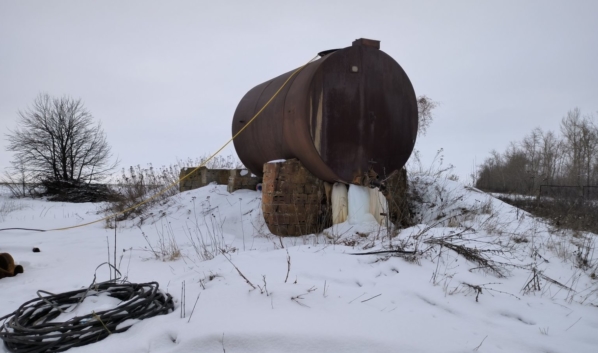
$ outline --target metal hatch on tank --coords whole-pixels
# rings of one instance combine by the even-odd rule
[[[261,177],[263,164],[271,160],[296,158],[314,175],[324,181],[363,184],[377,178],[383,178],[400,169],[405,165],[414,147],[418,125],[417,103],[413,87],[407,75],[396,61],[381,50],[379,40],[357,39],[350,47],[320,52],[321,58],[309,64],[296,74],[254,122],[233,141],[240,160],[255,174]],[[240,101],[233,117],[232,132],[237,133],[274,94],[291,74],[293,70],[254,87]]]

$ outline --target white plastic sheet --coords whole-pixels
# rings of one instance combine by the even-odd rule
[[[332,218],[333,224],[337,224],[345,222],[347,220],[348,212],[348,193],[346,185],[341,183],[334,183],[331,194],[332,214]]]

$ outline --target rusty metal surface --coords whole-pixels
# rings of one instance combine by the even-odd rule
[[[414,91],[408,77],[396,61],[379,49],[379,41],[359,39],[352,46],[327,53],[324,57],[306,66],[283,90],[255,121],[233,143],[242,162],[255,174],[261,176],[263,164],[271,160],[297,158],[309,171],[322,180],[361,184],[370,179],[382,178],[403,167],[412,152],[417,132],[417,104]],[[234,134],[262,107],[293,71],[291,71],[255,87],[244,96],[234,113],[232,129]]]

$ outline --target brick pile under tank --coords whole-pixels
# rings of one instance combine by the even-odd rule
[[[262,200],[262,209],[266,225],[273,234],[284,236],[293,236],[305,234],[317,233],[331,225],[331,217],[330,208],[326,191],[326,183],[312,175],[296,158],[288,161],[276,163],[266,163],[263,167]]]

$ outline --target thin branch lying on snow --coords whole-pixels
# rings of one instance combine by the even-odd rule
[[[463,216],[471,212],[471,211],[466,209],[456,214],[446,215],[448,216],[441,217],[435,222],[427,226],[415,235],[414,238],[416,240],[425,234],[430,230],[447,221],[451,219],[452,218]],[[469,227],[464,230],[472,230]]]
[[[564,289],[566,289],[573,292],[577,292],[575,290],[567,286],[566,286],[559,282],[545,275],[541,272],[539,272],[539,276],[541,277],[548,282],[555,284],[560,287]]]
[[[349,253],[349,255],[366,255],[381,254],[390,253],[401,254],[412,255],[416,254],[416,251],[410,251],[400,250],[396,249],[398,250],[388,250],[376,251],[361,253]]]
[[[531,278],[524,286],[521,291],[523,294],[527,294],[533,291],[540,291],[541,287],[540,278],[545,280],[547,282],[554,284],[563,289],[565,289],[571,292],[576,292],[574,289],[563,284],[543,274],[542,271],[538,271],[534,266],[532,269],[532,274]]]
[[[314,286],[312,286],[312,287],[308,289],[306,293],[301,294],[294,296],[291,297],[291,300],[302,306],[310,308],[309,307],[309,306],[299,301],[305,299],[304,296],[313,292],[318,289]]]
[[[310,308],[309,306],[299,301],[305,298],[302,296],[306,294],[302,294],[300,295],[299,295],[291,297],[291,300],[300,305],[305,307]]]
[[[198,301],[201,294],[201,292],[197,295],[196,301],[192,309],[192,311],[188,320],[188,324],[189,323],[191,319],[193,314]]]
[[[495,289],[490,287],[486,287],[489,285],[496,284],[500,285],[502,283],[489,283],[478,285],[474,285],[464,282],[460,282],[464,285],[475,291],[476,295],[476,302],[478,302],[478,300],[479,294],[483,294],[483,290],[494,292],[511,296],[519,300],[521,300],[521,298],[513,294]],[[491,292],[490,295],[492,295]]]
[[[378,297],[382,295],[381,294],[377,294],[379,295],[376,295],[367,299],[361,301],[361,303],[363,303]]]
[[[500,278],[506,277],[504,274],[502,269],[498,267],[495,261],[483,256],[483,252],[500,252],[500,250],[482,250],[452,243],[438,238],[434,238],[425,241],[424,243],[429,244],[434,244],[442,246],[452,250],[462,256],[469,261],[477,263],[480,265],[480,268],[488,270],[496,275]]]
[[[243,274],[239,269],[231,260],[225,253],[224,250],[221,250],[221,251],[223,255],[236,270],[241,277],[245,280],[248,285],[249,285],[255,290],[256,288],[250,280],[245,276]]]
[[[477,352],[482,345],[485,340],[488,336],[489,335],[486,335],[479,345],[472,350],[475,352]]]
[[[572,324],[572,325],[568,327],[565,331],[567,331],[580,321],[583,317],[581,317],[576,321]]]
[[[358,299],[367,293],[364,292],[363,294],[355,298],[348,303],[349,304],[350,304],[354,301]]]

